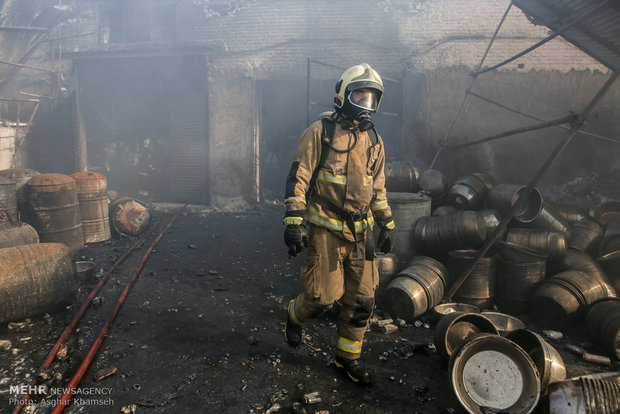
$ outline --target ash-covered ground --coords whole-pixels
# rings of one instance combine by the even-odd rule
[[[390,335],[371,330],[366,335],[363,357],[374,371],[374,386],[360,387],[350,382],[334,369],[331,362],[336,334],[333,314],[326,315],[307,327],[304,343],[297,350],[287,346],[282,335],[288,300],[298,293],[298,272],[304,258],[288,258],[283,240],[282,206],[266,205],[251,211],[236,213],[188,211],[180,215],[152,253],[79,387],[80,391],[65,412],[72,413],[291,413],[465,413],[453,395],[448,376],[448,365],[432,348],[434,323],[423,318],[421,327],[410,323]],[[13,412],[15,396],[10,387],[29,384],[64,328],[95,284],[95,280],[81,282],[76,300],[66,308],[0,327],[0,340],[11,340],[11,349],[0,351],[0,414]],[[171,217],[171,213],[157,213],[159,227],[112,275],[68,341],[67,358],[53,362],[53,371],[62,373],[62,379],[48,381],[52,392],[64,387],[83,359],[153,238]],[[560,339],[547,339],[564,357],[569,377],[603,371],[607,368],[587,363],[565,351],[564,345],[570,342],[597,352],[597,347],[586,340],[584,326],[574,326]],[[95,261],[98,273],[105,272],[136,240],[114,238],[106,242],[89,245],[77,254],[77,258]],[[21,412],[48,413],[60,395],[51,393],[48,399],[34,398],[40,404],[27,407]],[[304,405],[303,396],[316,391],[322,402]],[[549,412],[543,398],[536,409],[538,413]],[[98,381],[94,377],[103,376],[102,368],[114,373]],[[541,332],[535,324],[526,321],[527,328]],[[377,308],[378,317],[388,317]]]

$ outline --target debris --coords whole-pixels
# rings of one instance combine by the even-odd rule
[[[421,327],[423,326],[423,322],[419,320],[417,320],[414,322],[414,326],[417,328]]]
[[[390,324],[393,324],[393,319],[380,319],[382,320],[377,320],[374,325],[379,328]]]
[[[269,414],[279,412],[282,407],[281,406],[279,403],[274,403],[265,413],[265,414]]]
[[[407,322],[403,319],[396,319],[394,323],[396,323],[394,324],[400,328],[405,328],[407,324]]]
[[[28,329],[31,325],[31,320],[28,318],[23,321],[19,322],[9,322],[8,325],[8,329],[11,330],[15,330],[18,332],[24,332],[28,330]]]
[[[320,396],[318,391],[317,391],[303,395],[303,403],[307,405],[315,404],[318,403],[322,402],[322,400]]]
[[[566,344],[565,345],[565,349],[572,353],[577,354],[575,355],[583,356],[586,352],[585,350],[573,344],[569,343],[568,343]]]
[[[188,247],[190,249],[196,249],[197,247],[197,246],[193,244],[189,244]]]
[[[61,345],[57,353],[56,354],[56,359],[61,360],[61,361],[66,359],[68,351],[68,347],[66,343]]]
[[[543,330],[542,332],[547,338],[557,340],[564,338],[562,332],[551,330]]]
[[[106,367],[101,369],[100,369],[94,373],[94,379],[95,381],[99,381],[103,379],[112,375],[117,372],[117,368],[115,367]]]
[[[383,326],[382,326],[379,328],[380,332],[384,333],[385,334],[390,334],[394,332],[398,331],[399,327],[393,324],[388,324]]]
[[[128,405],[121,408],[121,413],[126,414],[132,414],[136,413],[137,410],[137,406],[134,404],[130,404],[132,405]]]
[[[293,405],[293,413],[296,414],[307,414],[307,411],[302,404],[298,402],[294,402]]]
[[[586,352],[582,355],[582,359],[587,362],[605,366],[610,366],[611,364],[611,360],[609,357],[600,355],[592,354]]]
[[[0,340],[0,349],[6,351],[10,350],[12,346],[12,342],[9,340]]]

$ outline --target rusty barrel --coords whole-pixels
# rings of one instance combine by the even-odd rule
[[[139,235],[147,229],[151,219],[151,210],[146,203],[136,199],[127,197],[122,197],[110,204],[109,215],[112,227],[119,235],[130,237],[134,237]]]
[[[585,219],[571,225],[571,237],[568,244],[569,248],[580,250],[594,256],[598,255],[600,245],[604,231],[601,225],[593,220]]]
[[[71,176],[60,174],[42,174],[32,178],[26,183],[27,203],[24,212],[24,221],[32,226],[37,230],[41,242],[63,243],[74,251],[84,248],[84,239],[82,227],[81,216],[77,194],[76,182]]]
[[[616,298],[606,298],[593,303],[587,313],[586,320],[586,324],[590,339],[602,346],[604,350],[610,354],[615,356],[616,359],[620,359],[620,299]]]
[[[552,231],[542,231],[531,229],[512,228],[507,232],[506,239],[509,242],[529,247],[543,252],[547,254],[552,258],[557,257],[564,257],[567,253],[567,244],[565,235],[563,233]]]
[[[41,174],[38,171],[30,169],[24,168],[13,168],[11,169],[0,170],[0,176],[12,179],[16,182],[17,196],[17,207],[19,211],[22,211],[27,202],[26,190],[25,185],[30,179]]]
[[[16,183],[14,180],[4,177],[0,177],[0,226],[18,224],[18,214],[16,196]]]
[[[452,214],[437,216],[422,217],[415,223],[414,238],[416,248],[423,252],[431,254],[438,254],[452,250],[475,248],[479,246],[483,243],[487,236],[485,224],[483,220],[477,212],[473,211],[460,210]]]
[[[109,204],[107,190],[107,178],[102,174],[96,172],[86,171],[73,173],[71,176],[75,179],[77,186],[77,195],[80,208],[85,243],[94,243],[109,240],[111,236],[109,216]]]
[[[438,261],[432,258],[423,256],[416,256],[405,269],[401,271],[389,282],[380,298],[382,308],[394,318],[401,318],[412,323],[418,317],[439,304],[443,296],[448,277],[447,269]]]
[[[413,193],[419,191],[418,183],[419,171],[411,162],[405,161],[389,161],[385,163],[385,186],[388,192],[409,192]]]
[[[400,263],[406,263],[415,255],[414,238],[414,230],[416,221],[422,217],[430,216],[431,210],[431,199],[424,195],[416,193],[390,192],[386,195],[392,211],[395,224],[398,230],[394,233],[394,248],[393,253],[397,256]]]
[[[607,297],[607,293],[604,286],[596,279],[581,270],[571,269],[554,275],[543,282],[532,295],[532,313],[542,324],[562,328],[572,323],[579,322],[583,319],[587,306],[600,299]]]
[[[496,276],[496,261],[494,256],[487,256],[479,259],[479,260],[468,277],[457,291],[454,298],[455,301],[470,304],[482,308],[489,306],[495,296]],[[449,273],[455,278],[460,277],[474,260],[478,253],[478,250],[465,249],[463,250],[454,250],[449,252],[449,257],[447,265]]]
[[[463,210],[477,210],[485,200],[487,192],[487,185],[483,177],[484,176],[471,174],[458,178],[449,189],[446,197],[447,203]]]
[[[59,305],[69,302],[72,298],[76,291],[75,272],[71,258],[72,254],[68,247],[61,243],[39,243],[0,249],[0,303],[0,323],[22,319],[26,317],[50,311]]]
[[[545,279],[546,273],[547,256],[541,252],[538,256],[532,255],[522,259],[522,261],[514,261],[520,256],[507,256],[503,248],[497,256],[496,302],[502,311],[509,314],[515,315],[528,313],[530,309],[530,301],[532,294],[541,282]]]
[[[487,204],[490,208],[497,209],[505,215],[517,203],[521,195],[525,192],[526,186],[515,184],[499,184],[494,187],[488,192],[487,199]],[[517,221],[525,223],[533,221],[538,216],[542,209],[544,201],[542,195],[538,189],[534,188],[530,194],[525,204],[520,210],[515,213],[514,217]]]
[[[20,223],[17,225],[0,227],[0,248],[13,247],[22,245],[39,243],[39,236],[35,229],[31,226],[25,223]]]

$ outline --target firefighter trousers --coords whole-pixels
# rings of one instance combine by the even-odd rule
[[[360,357],[364,335],[374,308],[374,295],[379,282],[378,270],[375,260],[365,260],[365,241],[364,234],[359,234],[357,242],[348,241],[329,230],[310,224],[307,257],[300,274],[301,293],[291,303],[288,310],[289,316],[293,322],[300,325],[318,316],[333,305],[335,301],[339,301],[341,308],[337,322],[338,339],[336,345],[336,354],[349,359],[356,359]],[[368,236],[372,238],[372,230],[368,230]]]

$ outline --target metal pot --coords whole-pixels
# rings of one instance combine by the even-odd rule
[[[498,335],[499,333],[492,321],[479,313],[467,313],[455,312],[443,316],[435,328],[434,335],[434,341],[438,354],[445,359],[449,359],[455,349],[464,342],[467,338],[480,333],[489,333]]]

